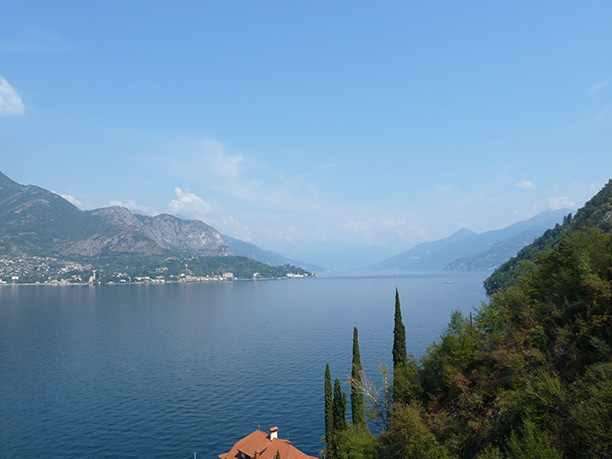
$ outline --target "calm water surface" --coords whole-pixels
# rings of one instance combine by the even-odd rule
[[[395,287],[399,289],[409,351],[419,355],[439,336],[454,308],[467,312],[487,298],[481,284],[488,273],[443,273],[397,277],[331,278],[192,284],[48,287],[0,287],[0,457],[144,457],[191,458],[195,450],[202,459],[229,451],[234,442],[260,426],[264,430],[278,424],[280,438],[287,438],[306,453],[318,455],[323,433],[323,376],[326,362],[330,364],[332,376],[344,381],[350,372],[353,325],[359,328],[361,356],[369,377],[379,381],[378,362],[389,364],[391,355]]]

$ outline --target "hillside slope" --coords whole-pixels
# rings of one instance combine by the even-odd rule
[[[541,253],[557,246],[562,239],[577,231],[583,230],[587,228],[597,228],[605,232],[612,232],[612,178],[603,188],[580,209],[576,213],[573,219],[571,214],[564,218],[563,223],[547,231],[531,244],[521,249],[517,255],[499,267],[485,282],[485,287],[488,293],[491,294],[514,284],[522,271],[531,269]]]
[[[436,241],[422,243],[408,250],[367,268],[374,270],[400,270],[485,269],[492,269],[516,253],[522,246],[516,246],[522,242],[526,244],[560,221],[567,210],[547,211],[528,219],[498,230],[493,230],[478,234],[463,228],[446,238]],[[478,257],[473,260],[465,260],[471,257]],[[479,257],[483,257],[484,261],[479,261]]]
[[[59,195],[33,185],[19,185],[0,172],[0,253],[12,255],[65,256],[94,256],[111,253],[127,253],[157,255],[168,254],[177,254],[193,256],[223,256],[233,254],[219,233],[213,228],[203,222],[195,220],[185,220],[166,214],[150,217],[132,214],[129,210],[119,207],[110,207],[87,211],[82,211]]]
[[[525,230],[517,235],[503,241],[496,243],[487,251],[468,257],[463,257],[455,260],[445,267],[444,270],[463,271],[492,271],[514,256],[524,247],[531,243],[542,234],[542,230]]]
[[[563,222],[525,251],[534,258],[520,261],[525,265],[513,271],[515,278],[468,316],[453,311],[447,328],[421,357],[403,355],[394,366],[392,383],[384,377],[386,391],[367,390],[373,410],[382,428],[377,436],[356,425],[340,431],[340,439],[334,439],[333,457],[359,457],[363,459],[424,457],[489,459],[518,458],[612,458],[612,251],[612,195],[610,182],[572,218],[568,215]],[[396,291],[396,308],[400,304]],[[399,336],[404,337],[403,325]]]
[[[242,256],[273,266],[294,265],[310,271],[322,271],[323,268],[298,261],[290,259],[276,252],[270,250],[266,250],[252,243],[231,237],[223,234],[222,236],[230,249],[236,256]]]

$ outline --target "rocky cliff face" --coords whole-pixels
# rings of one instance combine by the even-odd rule
[[[151,217],[132,214],[128,209],[116,206],[88,211],[89,218],[100,221],[102,230],[85,238],[69,241],[61,247],[62,255],[71,255],[96,256],[103,252],[150,254],[160,255],[166,253],[173,253],[192,256],[225,256],[233,254],[221,236],[215,229],[201,221],[193,220],[185,220],[166,214]]]
[[[170,250],[175,250],[183,253],[194,254],[204,256],[233,255],[223,238],[215,229],[201,221],[197,220],[185,220],[166,214],[162,214],[154,217],[139,216],[135,216],[141,223],[146,232],[161,245]]]
[[[0,253],[46,255],[78,255],[90,257],[106,253],[165,254],[177,254],[191,256],[223,256],[233,254],[221,236],[215,229],[201,221],[181,219],[167,214],[150,217],[132,214],[128,209],[120,207],[109,207],[83,212],[58,195],[39,187],[18,185],[0,172]]]

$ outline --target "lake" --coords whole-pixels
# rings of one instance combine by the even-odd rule
[[[316,456],[322,447],[323,423],[323,376],[328,362],[333,376],[344,382],[351,369],[353,326],[358,327],[362,362],[369,378],[379,382],[378,363],[391,364],[395,288],[399,289],[409,353],[421,354],[441,334],[454,308],[467,313],[487,298],[481,283],[489,273],[438,272],[391,277],[332,277],[308,279],[153,285],[85,286],[4,286],[0,288],[0,457],[140,457],[189,458],[213,458],[228,451],[234,442],[261,426],[262,431],[278,425],[280,438],[288,438],[300,450]]]

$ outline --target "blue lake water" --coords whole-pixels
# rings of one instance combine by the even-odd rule
[[[487,298],[481,284],[488,273],[455,273],[441,272],[392,277],[329,278],[189,284],[49,287],[41,286],[0,287],[0,457],[137,457],[192,458],[194,450],[204,459],[229,451],[234,442],[261,426],[262,430],[278,425],[280,438],[289,438],[299,450],[318,456],[323,432],[323,379],[325,364],[329,362],[333,377],[344,381],[350,372],[353,327],[358,326],[362,361],[370,378],[378,381],[378,362],[390,364],[391,356],[395,287],[399,289],[409,351],[419,355],[441,334],[454,308],[467,313]]]

